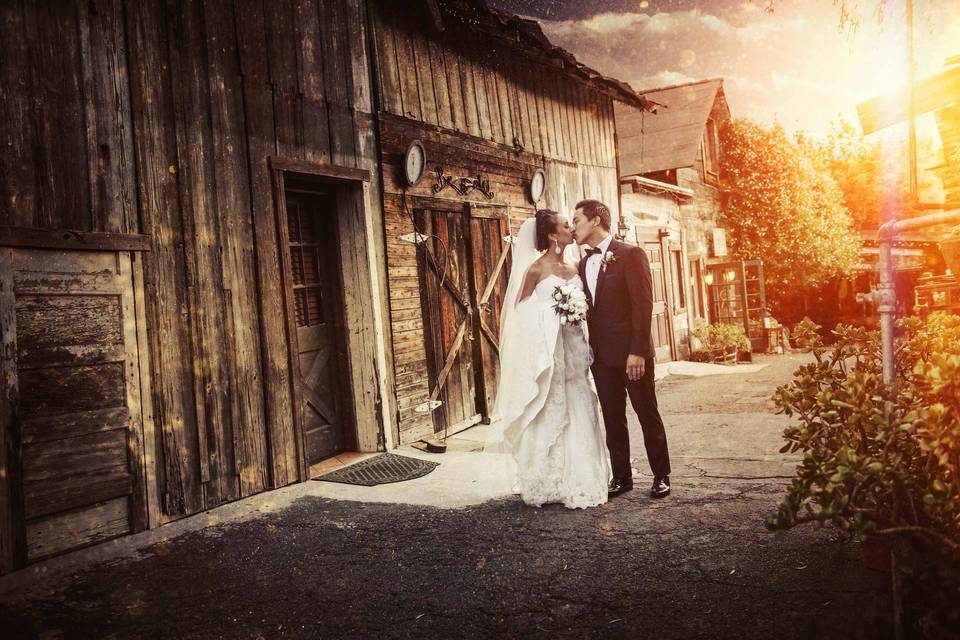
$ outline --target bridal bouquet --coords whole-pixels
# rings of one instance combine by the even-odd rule
[[[588,307],[585,294],[581,289],[565,285],[560,285],[555,288],[553,296],[555,301],[553,308],[560,317],[560,323],[565,324],[580,325],[586,318]]]

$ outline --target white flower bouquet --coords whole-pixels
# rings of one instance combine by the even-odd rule
[[[585,294],[581,289],[567,285],[558,285],[554,290],[553,297],[555,301],[553,308],[560,318],[561,324],[570,324],[578,326],[586,319],[588,308]]]

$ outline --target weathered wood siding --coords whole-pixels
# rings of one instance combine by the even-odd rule
[[[383,337],[377,338],[377,309],[386,306],[385,267],[367,35],[367,8],[364,0],[175,0],[65,0],[42,3],[12,0],[0,6],[0,229],[16,245],[28,233],[56,240],[65,230],[111,233],[95,241],[118,250],[147,236],[146,250],[136,256],[142,267],[143,342],[150,365],[144,403],[157,422],[155,471],[160,522],[305,478],[294,412],[278,221],[278,187],[284,183],[270,156],[366,170],[371,179],[344,190],[338,220],[340,250],[352,260],[343,264],[354,404],[365,430],[357,439],[366,450],[377,449],[385,371]],[[4,398],[14,414],[19,398]],[[13,426],[3,423],[4,438],[10,440]]]
[[[413,232],[414,210],[429,207],[438,199],[463,203],[466,217],[472,202],[505,207],[514,231],[536,208],[525,196],[529,178],[536,168],[544,168],[548,180],[544,198],[536,205],[570,214],[576,202],[587,197],[603,199],[618,216],[618,206],[612,98],[563,72],[554,61],[516,50],[445,15],[442,31],[437,29],[426,10],[416,5],[379,1],[370,4],[374,9],[375,82],[381,115],[380,134],[391,323],[400,442],[411,442],[431,433],[435,425],[430,413],[418,413],[415,408],[429,399],[428,348],[422,296],[422,250],[399,238]],[[453,176],[484,177],[495,196],[489,200],[476,191],[461,198],[450,189],[433,193],[436,167]],[[416,187],[406,189],[402,179],[402,157],[408,143],[417,138],[424,143],[427,159],[426,175]]]

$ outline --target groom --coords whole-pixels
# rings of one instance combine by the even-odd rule
[[[590,340],[595,359],[592,367],[605,425],[613,475],[609,488],[610,498],[633,489],[629,439],[626,418],[626,399],[628,395],[641,424],[646,451],[654,478],[651,495],[657,498],[670,494],[670,464],[665,430],[657,406],[654,384],[654,350],[651,333],[653,303],[651,272],[645,251],[641,248],[617,241],[610,235],[611,217],[609,209],[598,200],[585,200],[577,203],[573,223],[574,237],[578,244],[591,247],[578,265],[591,308],[588,317]]]

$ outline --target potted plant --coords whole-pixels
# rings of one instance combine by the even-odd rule
[[[694,328],[691,332],[694,342],[694,348],[690,360],[713,362],[736,363],[739,351],[749,351],[751,345],[741,325],[721,323],[711,325],[699,318]]]

